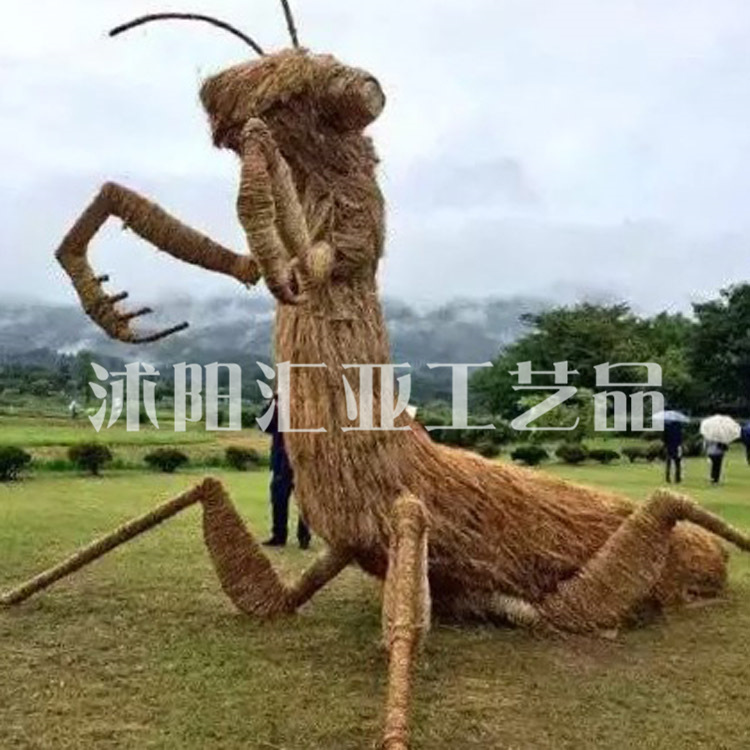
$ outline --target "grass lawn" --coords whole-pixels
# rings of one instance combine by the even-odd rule
[[[193,509],[17,608],[0,612],[0,748],[161,748],[358,749],[373,747],[380,730],[386,664],[379,646],[380,617],[377,585],[350,569],[293,619],[273,624],[259,624],[237,614],[220,591],[202,547],[198,509]],[[427,642],[417,677],[413,748],[444,750],[480,748],[746,748],[750,743],[750,642],[750,560],[733,554],[731,587],[726,602],[672,613],[647,628],[623,633],[615,642],[577,638],[542,640],[520,631],[485,627],[457,628],[436,624]],[[0,587],[4,588],[54,562],[83,543],[193,484],[200,474],[158,475],[129,471],[97,479],[42,473],[19,484],[0,486]],[[750,530],[750,469],[733,452],[723,487],[706,487],[704,460],[688,461],[686,491],[733,522]],[[642,499],[661,482],[660,466],[547,467],[571,479],[608,486]],[[220,473],[254,531],[267,533],[267,475]],[[312,555],[292,549],[273,553],[274,562],[289,574],[301,570]]]
[[[69,418],[29,417],[31,416],[13,417],[2,416],[0,420],[0,445],[18,445],[28,448],[34,448],[56,446],[69,446],[77,443],[94,441],[113,446],[124,445],[141,445],[145,446],[194,444],[214,441],[219,433],[206,432],[201,425],[190,425],[185,433],[175,433],[171,422],[161,422],[159,431],[150,425],[142,425],[140,431],[128,432],[124,425],[124,418],[110,428],[96,432],[88,418],[84,416],[74,421]]]
[[[0,446],[20,446],[32,455],[37,469],[51,461],[66,460],[69,447],[77,444],[95,442],[108,446],[120,468],[144,469],[143,459],[149,453],[160,447],[176,447],[187,454],[193,464],[199,466],[222,461],[227,447],[231,445],[252,448],[262,453],[268,452],[269,438],[257,429],[245,429],[241,431],[206,431],[203,424],[189,424],[185,433],[174,433],[173,422],[161,415],[159,419],[160,430],[143,423],[139,431],[127,432],[123,418],[111,428],[96,432],[86,416],[74,421],[67,417],[53,417],[38,414],[33,415],[10,416],[0,415]]]

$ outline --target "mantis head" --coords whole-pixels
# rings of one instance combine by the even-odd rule
[[[378,117],[385,107],[385,96],[377,79],[366,71],[345,65],[331,55],[314,54],[300,46],[292,14],[287,0],[282,0],[293,46],[275,53],[267,53],[251,38],[224,22],[208,16],[193,14],[165,13],[145,16],[118,27],[109,33],[113,36],[150,21],[170,19],[194,20],[206,22],[223,29],[243,40],[259,55],[259,59],[239,64],[208,78],[201,87],[200,98],[210,120],[215,146],[235,148],[238,133],[249,119],[270,117],[282,110],[299,107],[314,115],[319,125],[340,133],[361,132]]]

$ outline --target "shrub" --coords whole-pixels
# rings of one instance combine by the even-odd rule
[[[530,466],[536,466],[549,458],[547,450],[537,445],[520,445],[511,454],[512,460],[517,461]]]
[[[227,465],[232,468],[239,471],[247,471],[261,465],[262,461],[260,454],[257,450],[236,446],[231,446],[226,449],[225,458]]]
[[[259,453],[257,461],[257,468],[269,468],[271,464],[271,460],[270,451],[269,452]]]
[[[474,447],[474,451],[486,458],[491,459],[496,458],[502,453],[500,446],[491,440],[486,439],[478,442]]]
[[[630,463],[635,463],[639,459],[647,459],[647,451],[645,448],[638,446],[629,446],[622,449],[621,453],[628,459]]]
[[[661,443],[652,443],[647,448],[645,452],[647,462],[652,463],[658,460],[665,460],[666,452],[664,445]]]
[[[589,456],[589,452],[583,444],[573,443],[562,443],[556,450],[555,455],[563,462],[567,464],[576,465],[584,462]]]
[[[68,459],[81,471],[87,471],[94,476],[98,476],[102,467],[112,461],[113,455],[111,451],[106,446],[95,443],[74,445],[68,449]]]
[[[436,442],[453,447],[463,448],[467,449],[472,448],[479,442],[482,435],[481,431],[461,429],[446,429],[440,428],[430,432],[431,438]]]
[[[696,420],[692,420],[688,423],[683,424],[683,435],[686,441],[692,438],[696,438],[702,442],[702,439],[700,433],[700,421]]]
[[[489,433],[492,441],[496,446],[505,445],[513,441],[516,436],[515,432],[511,427],[508,421],[498,417],[492,417],[487,419],[487,423],[491,423],[495,425],[495,430]]]
[[[19,447],[11,446],[0,448],[0,481],[6,482],[16,480],[21,472],[28,466],[32,459],[28,453]]]
[[[241,423],[243,429],[259,429],[259,427],[256,420],[264,414],[266,410],[265,406],[262,408],[255,405],[251,405],[243,408],[241,414]]]
[[[157,469],[165,473],[173,473],[182,466],[186,465],[189,461],[188,455],[178,450],[170,448],[163,448],[154,451],[145,456],[144,461],[153,469]]]
[[[589,457],[593,460],[605,465],[608,465],[619,460],[621,456],[617,451],[610,449],[596,449],[589,452]]]
[[[121,458],[114,458],[109,464],[109,468],[113,470],[130,470],[135,469],[139,467],[131,461]]]

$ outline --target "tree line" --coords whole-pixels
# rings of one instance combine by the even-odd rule
[[[529,406],[513,387],[519,383],[513,374],[520,362],[532,362],[534,371],[552,370],[556,362],[568,361],[570,368],[579,372],[570,383],[591,392],[596,388],[595,366],[605,363],[657,363],[662,367],[664,396],[668,407],[697,415],[720,412],[740,417],[750,415],[750,285],[742,284],[722,290],[718,298],[693,305],[693,316],[664,312],[651,316],[637,315],[628,304],[601,304],[583,303],[570,307],[556,307],[539,313],[521,316],[527,326],[527,333],[503,350],[493,362],[493,368],[478,371],[472,378],[472,394],[479,409],[512,420]],[[618,372],[618,381],[636,382],[643,377],[643,369],[626,368]],[[542,380],[540,384],[550,384],[552,379]]]

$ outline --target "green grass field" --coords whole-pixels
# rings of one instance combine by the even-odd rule
[[[385,677],[377,586],[356,570],[348,571],[291,620],[261,625],[237,614],[221,592],[202,546],[198,511],[194,508],[17,608],[0,612],[0,748],[257,748],[265,750],[373,748],[379,735]],[[646,628],[623,633],[615,642],[578,638],[544,640],[508,628],[435,626],[427,642],[416,680],[414,749],[501,748],[746,748],[750,742],[748,645],[750,632],[750,560],[733,554],[731,587],[724,602],[672,613]],[[0,486],[0,587],[5,587],[56,561],[80,545],[193,484],[201,473],[165,475],[128,471],[93,479],[68,474],[40,473],[20,483]],[[736,524],[750,529],[750,469],[733,452],[723,487],[707,487],[704,460],[688,461],[686,491]],[[614,488],[643,499],[661,480],[661,466],[638,465],[545,468],[575,480]],[[267,532],[267,474],[220,473],[253,530]],[[313,554],[290,549],[273,553],[274,562],[289,575],[304,568]]]
[[[266,453],[269,439],[258,430],[244,430],[240,432],[207,432],[202,424],[189,424],[186,433],[174,433],[173,423],[163,415],[159,416],[160,429],[142,425],[139,431],[128,432],[122,419],[110,429],[103,429],[97,434],[86,416],[74,421],[67,417],[24,414],[19,416],[0,416],[0,446],[21,446],[33,456],[36,470],[45,468],[52,462],[66,461],[68,447],[81,443],[96,442],[107,446],[112,450],[117,465],[123,468],[145,469],[143,459],[147,454],[160,447],[175,447],[186,453],[195,466],[211,465],[222,460],[226,448],[231,445],[250,447]]]
[[[97,434],[88,419],[84,417],[74,421],[68,418],[24,417],[1,417],[0,445],[19,445],[29,449],[58,446],[66,447],[81,442],[95,440],[107,445],[120,446],[137,445],[141,446],[164,445],[186,445],[213,442],[219,433],[207,433],[201,426],[191,425],[185,433],[174,433],[172,423],[160,423],[161,429],[143,425],[139,431],[130,432],[126,430],[122,420],[109,429],[104,429]]]

